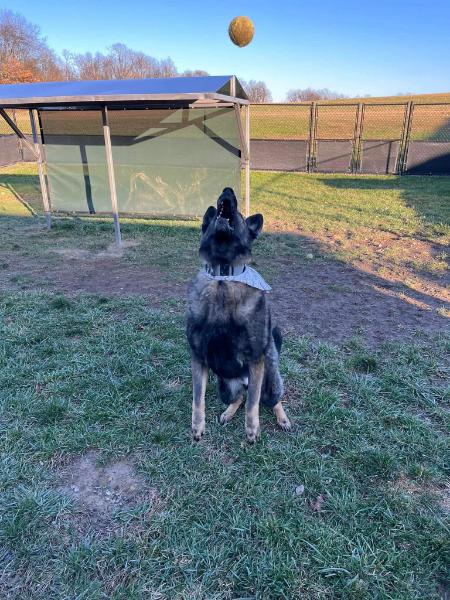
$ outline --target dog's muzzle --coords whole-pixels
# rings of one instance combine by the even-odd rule
[[[233,229],[230,224],[229,219],[224,217],[219,216],[216,220],[215,226],[215,230],[218,232],[225,233],[230,233],[234,230]]]

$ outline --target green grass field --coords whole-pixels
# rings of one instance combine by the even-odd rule
[[[135,243],[107,263],[138,278],[150,264],[156,268],[162,283],[172,283],[174,292],[156,305],[145,295],[60,290],[56,279],[41,279],[41,267],[62,279],[81,261],[107,266],[102,255],[113,240],[111,220],[59,218],[50,232],[43,230],[35,166],[18,165],[0,170],[0,597],[7,599],[204,600],[443,599],[449,590],[448,386],[450,345],[442,311],[442,329],[411,337],[371,344],[359,335],[338,343],[296,333],[287,335],[280,364],[286,385],[285,405],[295,427],[289,435],[277,430],[274,416],[263,410],[261,440],[252,447],[245,443],[242,412],[224,429],[216,420],[222,410],[211,379],[207,394],[207,434],[199,444],[190,440],[190,367],[184,332],[182,292],[175,292],[197,270],[198,223],[124,220],[123,239]],[[307,285],[313,286],[322,271],[338,265],[362,274],[368,270],[387,282],[401,281],[404,306],[417,290],[446,304],[446,249],[450,232],[448,205],[450,178],[428,178],[252,173],[252,210],[264,212],[266,232],[254,247],[257,267],[272,282],[284,268],[292,278],[298,270],[309,268]],[[334,291],[350,285],[344,272]],[[314,261],[307,257],[313,246]]]

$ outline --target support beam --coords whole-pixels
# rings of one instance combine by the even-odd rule
[[[118,206],[114,170],[110,132],[107,108],[105,105],[102,109],[103,128],[107,166],[111,199],[115,233],[115,241],[118,246],[122,245],[120,226],[118,212]]]
[[[241,110],[239,104],[234,105],[239,135],[241,151],[241,166],[244,165],[245,181],[245,213],[248,218],[250,211],[250,118],[249,105],[244,106],[245,114],[245,131],[242,122]]]
[[[29,113],[34,145],[34,153],[36,157],[42,197],[43,201],[44,212],[47,228],[51,229],[51,210],[46,179],[44,171],[41,149],[37,133],[35,117],[35,110],[29,108]]]
[[[250,214],[250,103],[244,109],[246,114],[245,127],[245,132],[247,151],[247,159],[245,163],[245,190],[246,188],[245,196],[246,202],[245,209],[247,218]]]
[[[235,110],[236,118],[240,140],[241,145],[241,149],[244,161],[248,160],[249,156],[249,152],[247,138],[247,119],[249,115],[249,106],[246,106],[246,129],[245,134],[242,124],[240,109],[239,105],[235,104],[234,106]]]

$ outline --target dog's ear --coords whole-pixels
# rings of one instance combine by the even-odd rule
[[[211,206],[210,206],[205,213],[203,218],[202,227],[202,232],[204,233],[207,229],[210,223],[215,217],[217,212],[215,207]]]
[[[262,214],[256,214],[251,216],[246,219],[246,223],[253,239],[256,239],[259,235],[263,227],[263,218]]]

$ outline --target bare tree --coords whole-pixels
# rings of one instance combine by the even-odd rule
[[[328,88],[318,89],[309,88],[303,89],[293,89],[288,91],[286,98],[286,102],[300,102],[309,101],[328,100],[343,99],[347,97],[346,95],[331,91]]]
[[[210,74],[209,73],[203,70],[198,69],[196,70],[188,70],[190,69],[186,70],[182,73],[182,76],[189,77],[194,77],[207,76]]]
[[[38,26],[27,21],[21,14],[8,10],[2,10],[0,14],[0,83],[82,79],[87,80],[172,77],[177,75],[177,69],[171,58],[158,59],[139,51],[134,50],[121,43],[114,43],[106,53],[90,52],[79,54],[64,50],[60,58],[49,47]],[[184,73],[185,76],[204,76],[209,74],[202,70],[189,70]]]
[[[249,99],[253,103],[257,103],[272,102],[272,96],[270,91],[264,81],[259,81],[251,80],[247,82],[243,80],[240,80],[245,91]]]
[[[107,54],[98,52],[94,54],[89,52],[82,54],[72,54],[68,51],[64,51],[66,77],[80,79],[123,79],[165,77],[173,77],[178,73],[171,58],[159,60],[142,52],[134,50],[121,43],[111,45]]]
[[[27,21],[21,14],[8,10],[1,10],[0,15],[0,82],[9,82],[29,80],[35,81],[44,80],[54,80],[62,78],[61,64],[54,51],[50,49],[45,40],[41,35],[39,27]],[[24,73],[28,72],[29,76],[24,78]]]

